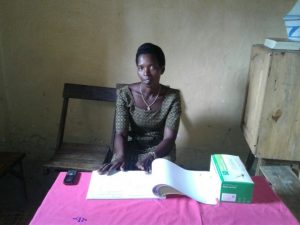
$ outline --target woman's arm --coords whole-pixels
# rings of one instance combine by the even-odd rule
[[[173,149],[177,135],[178,130],[173,130],[169,128],[166,127],[164,130],[164,135],[163,139],[156,147],[155,151],[149,153],[147,157],[146,157],[142,160],[137,162],[136,166],[140,169],[149,172],[151,169],[151,165],[152,161],[156,158],[160,158],[164,157],[169,154],[172,149]]]
[[[124,153],[125,145],[127,138],[127,132],[118,132],[115,134],[114,143],[114,154],[111,162],[103,165],[99,170],[99,172],[102,174],[106,174],[104,173],[110,174],[116,170],[124,170],[125,166],[125,157]]]
[[[180,93],[177,89],[174,93],[174,98],[172,104],[170,105],[170,109],[168,114],[166,120],[163,137],[163,140],[157,146],[155,150],[156,157],[164,157],[169,154],[172,149],[174,148],[175,144],[175,140],[176,140],[179,127],[181,111],[181,106]]]
[[[155,153],[156,157],[160,157],[158,158],[164,157],[167,155],[168,155],[175,145],[175,141],[177,136],[177,130],[173,130],[167,127],[164,130],[164,136],[162,141],[156,146]]]
[[[124,132],[116,132],[114,140],[114,154],[116,158],[119,158],[124,156],[125,146],[127,142],[128,136],[127,132],[123,131]]]
[[[124,92],[121,90],[117,90],[116,112],[115,121],[115,127],[116,131],[114,141],[113,157],[111,162],[103,165],[102,166],[99,170],[101,174],[107,173],[109,174],[115,170],[124,169],[125,167],[125,150],[124,150],[126,146],[128,135],[128,124],[129,122],[128,117],[129,115],[126,101],[126,97],[124,96]]]

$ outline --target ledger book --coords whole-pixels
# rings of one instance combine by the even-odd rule
[[[253,183],[246,170],[241,170],[242,164],[235,162],[240,161],[239,157],[226,155],[212,155],[210,171],[199,171],[187,170],[179,166],[172,162],[162,158],[155,159],[152,163],[152,172],[148,173],[141,171],[118,171],[112,175],[101,175],[96,171],[93,170],[87,194],[87,199],[146,199],[165,198],[169,195],[185,195],[199,202],[207,204],[217,204],[218,201],[241,202],[251,202],[252,197]],[[233,165],[228,165],[228,163],[233,163]],[[227,178],[229,174],[230,179]]]

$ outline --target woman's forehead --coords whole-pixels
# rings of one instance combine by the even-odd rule
[[[138,65],[147,64],[158,64],[158,61],[155,55],[154,54],[146,53],[148,54],[143,54],[139,55],[138,60]]]

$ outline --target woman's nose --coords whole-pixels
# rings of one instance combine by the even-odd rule
[[[146,67],[144,69],[144,75],[146,76],[150,75],[150,68]]]

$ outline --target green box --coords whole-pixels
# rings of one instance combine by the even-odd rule
[[[216,183],[219,189],[219,200],[225,202],[251,203],[253,195],[254,183],[248,173],[245,167],[238,156],[222,154],[215,154],[211,156],[210,171],[212,173]]]

